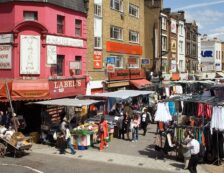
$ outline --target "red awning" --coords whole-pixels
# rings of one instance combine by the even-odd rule
[[[136,88],[141,89],[148,87],[150,87],[148,86],[152,83],[145,79],[141,79],[139,80],[130,80],[130,84],[135,86]]]
[[[9,95],[11,91],[12,81],[10,80],[0,80],[0,102],[4,102],[8,100],[6,89],[6,83],[7,83],[9,91]]]
[[[11,96],[12,100],[40,100],[49,99],[49,84],[47,79],[39,79],[35,80],[13,80],[12,87],[12,91]]]

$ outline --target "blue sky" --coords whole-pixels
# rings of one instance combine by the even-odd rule
[[[186,18],[188,22],[190,22],[194,20],[196,21],[199,27],[199,31],[203,36],[203,34],[207,34],[211,37],[217,37],[224,41],[224,0],[164,0],[164,8],[171,8],[172,11],[184,10],[185,12],[185,18]]]

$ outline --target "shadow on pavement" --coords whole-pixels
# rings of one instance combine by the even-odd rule
[[[178,169],[184,169],[184,164],[175,163],[171,163],[170,165],[177,168]]]

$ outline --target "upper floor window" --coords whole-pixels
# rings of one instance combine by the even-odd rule
[[[164,17],[162,17],[162,28],[163,30],[167,30],[167,19]]]
[[[139,7],[136,6],[132,4],[130,4],[129,7],[129,14],[136,17],[139,17]]]
[[[129,68],[139,68],[139,59],[141,59],[137,56],[129,56],[128,61]]]
[[[183,41],[179,41],[179,45],[180,53],[183,53]]]
[[[97,48],[102,48],[102,38],[100,37],[94,37],[94,47]]]
[[[97,4],[94,4],[94,15],[100,17],[102,17],[102,6]]]
[[[139,43],[139,33],[134,31],[129,31],[129,40],[130,42]]]
[[[81,36],[82,28],[82,21],[77,19],[75,21],[75,36]]]
[[[63,76],[64,74],[64,55],[57,55],[57,61],[56,70],[57,76]]]
[[[65,17],[60,15],[57,15],[57,33],[59,33],[63,34],[64,32],[64,21]]]
[[[117,27],[113,26],[111,26],[110,31],[110,35],[112,39],[122,40],[123,38],[123,33],[122,28]]]
[[[110,4],[111,8],[122,12],[123,10],[123,5],[122,0],[111,0],[111,3]]]
[[[82,71],[82,57],[80,56],[76,56],[75,59],[75,65],[76,63],[75,68],[75,75],[81,75]]]
[[[167,51],[167,37],[166,36],[162,36],[162,51]]]
[[[37,12],[29,11],[24,11],[23,14],[24,20],[38,20],[38,13]]]
[[[181,23],[179,26],[179,33],[182,35],[184,31],[184,27]]]

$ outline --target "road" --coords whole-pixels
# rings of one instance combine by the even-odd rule
[[[170,173],[166,171],[163,171],[153,170],[142,168],[141,168],[140,164],[139,167],[124,166],[108,163],[97,162],[71,158],[67,158],[62,156],[55,156],[43,154],[32,153],[28,155],[21,158],[15,158],[9,157],[1,158],[0,161],[0,167],[1,173],[85,173],[89,172],[94,173],[136,173],[136,172],[141,173]]]

